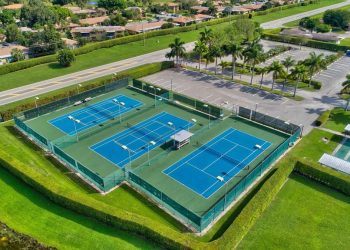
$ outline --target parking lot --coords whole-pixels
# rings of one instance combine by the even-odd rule
[[[311,98],[300,101],[296,101],[260,90],[245,86],[204,74],[187,70],[176,69],[166,70],[143,78],[141,79],[164,88],[171,89],[176,92],[196,98],[225,108],[231,110],[237,105],[252,109],[256,109],[260,112],[298,124],[305,124],[305,131],[309,131],[313,122],[323,110],[329,109],[330,105],[340,105],[338,101],[333,97],[315,95]]]

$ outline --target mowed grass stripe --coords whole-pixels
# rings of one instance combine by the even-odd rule
[[[350,221],[348,218],[350,211],[350,197],[344,195],[325,186],[301,176],[293,174],[282,189],[270,206],[261,217],[248,234],[242,241],[238,249],[335,249],[347,249],[350,244]]]
[[[0,166],[0,212],[0,221],[4,222],[10,227],[20,232],[31,236],[43,243],[47,245],[54,246],[60,249],[155,249],[156,247],[150,243],[127,233],[107,226],[96,221],[63,208],[55,204],[16,178]]]

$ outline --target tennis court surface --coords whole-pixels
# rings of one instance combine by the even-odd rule
[[[141,156],[151,150],[163,144],[170,139],[170,137],[180,131],[189,129],[194,124],[190,122],[166,112],[162,112],[154,116],[119,133],[92,146],[91,149],[109,161],[120,167],[123,167],[131,161]]]
[[[230,128],[207,143],[201,146],[195,151],[190,154],[163,171],[163,173],[174,179],[186,187],[207,199],[242,171],[249,170],[249,164],[255,160],[260,155],[272,145],[270,142],[264,140],[235,129]]]
[[[79,132],[102,123],[108,120],[113,119],[124,113],[125,113],[143,105],[143,103],[129,97],[122,95],[117,96],[113,97],[75,111],[50,120],[49,123],[65,133],[69,135],[73,135],[76,131]],[[80,122],[76,122],[70,119],[73,118]]]

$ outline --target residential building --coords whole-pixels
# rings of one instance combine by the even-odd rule
[[[66,38],[62,38],[62,40],[67,48],[72,49],[74,49],[78,47],[78,42],[75,40],[70,39]]]
[[[20,10],[23,6],[23,4],[11,4],[9,5],[3,6],[2,9],[7,10]]]
[[[168,7],[170,12],[173,13],[177,13],[179,10],[179,3],[175,3],[171,2],[167,4]]]
[[[209,11],[209,7],[201,6],[194,6],[190,8],[192,9],[190,10],[194,10],[196,13],[200,14],[201,13],[207,13]]]
[[[81,25],[91,26],[100,25],[105,21],[109,19],[109,17],[107,16],[99,16],[101,17],[96,17],[81,19],[80,22]]]
[[[128,23],[125,27],[125,28],[129,33],[134,34],[146,32],[154,30],[158,30],[161,29],[162,25],[166,23],[165,21],[158,21],[154,22],[150,22],[146,23],[147,22]]]
[[[10,63],[12,60],[11,51],[16,48],[22,50],[26,58],[28,58],[28,48],[24,47],[25,46],[15,45],[10,45],[8,46],[0,47],[0,65]]]
[[[91,27],[77,27],[72,29],[71,32],[72,35],[75,39],[80,37],[85,38],[91,41],[98,41],[115,38],[115,37],[123,35],[125,28],[122,26],[93,26]]]

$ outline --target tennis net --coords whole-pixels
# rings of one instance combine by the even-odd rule
[[[238,166],[239,166],[243,163],[229,156],[225,153],[222,153],[216,150],[205,144],[203,144],[199,142],[197,142],[197,145],[201,148],[205,150],[211,152],[209,153],[215,154],[215,155],[225,159],[230,162]]]

